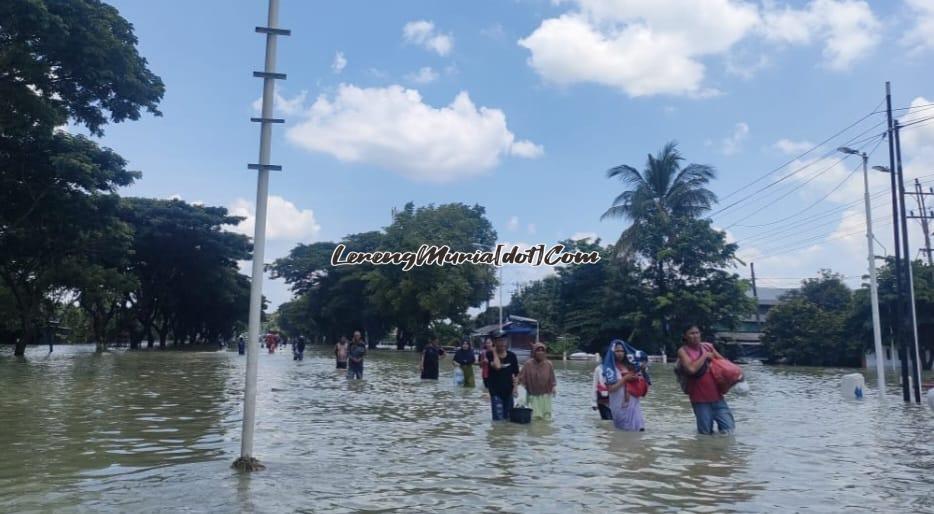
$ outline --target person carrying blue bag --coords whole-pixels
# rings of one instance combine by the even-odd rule
[[[606,354],[603,365],[604,380],[610,395],[609,403],[615,428],[626,431],[644,431],[645,424],[641,409],[640,398],[645,396],[651,383],[647,368],[648,358],[644,352],[636,349],[624,341],[618,339],[612,341]]]

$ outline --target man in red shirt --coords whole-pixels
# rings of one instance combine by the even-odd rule
[[[692,325],[684,334],[684,344],[678,351],[678,365],[687,377],[687,390],[696,419],[698,432],[702,434],[712,434],[714,421],[720,433],[731,433],[735,428],[735,422],[731,411],[719,390],[712,374],[708,369],[710,359],[723,358],[714,348],[712,344],[701,341],[701,334],[699,328]]]

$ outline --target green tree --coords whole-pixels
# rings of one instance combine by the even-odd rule
[[[106,121],[137,119],[143,110],[159,115],[156,107],[164,92],[163,85],[138,54],[132,27],[113,7],[93,0],[12,0],[0,4],[0,120],[0,280],[12,294],[17,311],[19,339],[14,354],[23,355],[27,345],[36,341],[50,311],[42,307],[55,287],[77,287],[82,278],[74,273],[94,268],[94,257],[88,250],[99,246],[101,238],[118,227],[116,188],[131,184],[140,174],[126,170],[122,157],[84,137],[54,130],[70,120],[99,136]]]
[[[349,336],[355,330],[366,332],[373,347],[390,327],[389,317],[374,306],[369,291],[368,274],[374,271],[374,266],[369,264],[331,267],[331,256],[337,245],[332,242],[320,242],[307,245],[301,244],[292,249],[288,257],[276,260],[270,267],[273,277],[284,279],[301,301],[288,306],[289,323],[306,327],[312,330],[309,335],[325,338],[333,342],[342,335]],[[382,247],[382,234],[376,231],[349,235],[341,241],[347,248],[362,252],[376,251]]]
[[[540,323],[542,340],[550,342],[559,337],[574,337],[578,344],[589,351],[602,351],[610,340],[616,338],[630,339],[641,317],[640,312],[644,302],[638,269],[632,261],[614,259],[612,247],[603,247],[598,240],[594,242],[584,241],[561,241],[568,251],[600,252],[602,258],[598,263],[560,266],[556,268],[556,274],[526,286],[512,300],[508,308],[509,312],[538,319]]]
[[[707,212],[716,201],[716,195],[706,187],[715,176],[715,170],[708,165],[692,164],[682,168],[683,158],[677,148],[677,143],[669,142],[655,155],[648,154],[645,169],[641,172],[626,163],[607,170],[607,177],[619,179],[626,189],[615,198],[610,208],[602,215],[601,219],[621,218],[633,223],[620,235],[619,248],[622,252],[629,252],[640,237],[639,233],[647,222],[677,218],[696,218]]]
[[[919,343],[923,368],[930,370],[934,364],[934,268],[918,260],[912,261]],[[862,287],[854,292],[852,306],[845,326],[849,337],[861,342],[864,349],[873,349],[874,344],[868,279]],[[879,294],[880,319],[883,345],[887,346],[893,341],[894,313],[896,302],[894,259],[889,257],[885,265],[878,269],[877,282]]]
[[[421,266],[404,272],[401,266],[364,264],[331,267],[331,256],[337,245],[331,241],[295,246],[288,257],[275,261],[270,267],[274,276],[284,278],[296,295],[308,298],[295,309],[305,309],[318,334],[332,339],[355,330],[366,330],[371,345],[375,345],[391,328],[395,326],[399,345],[416,343],[419,347],[426,342],[433,322],[449,322],[461,327],[467,324],[466,309],[478,306],[489,297],[495,283],[492,266],[465,263],[457,266]],[[448,245],[451,250],[473,252],[479,247],[491,248],[497,237],[482,207],[450,204],[417,208],[410,202],[401,210],[394,213],[392,223],[381,232],[369,232],[347,236],[342,242],[348,251],[360,252],[385,251],[417,251],[421,245]]]
[[[467,324],[466,313],[468,308],[480,306],[491,294],[495,284],[494,269],[487,265],[465,263],[457,266],[420,266],[406,272],[397,266],[380,266],[367,274],[368,286],[374,306],[386,315],[401,332],[403,341],[414,340],[419,350],[427,339],[430,325],[433,321],[446,319],[462,326]],[[392,224],[385,229],[383,248],[392,251],[417,251],[421,245],[446,245],[453,251],[473,252],[480,248],[492,248],[496,240],[496,234],[485,214],[485,209],[480,205],[469,206],[458,203],[416,208],[409,202],[403,209],[395,213]]]
[[[740,317],[753,309],[752,303],[745,295],[745,286],[737,275],[726,270],[736,265],[736,244],[726,243],[726,234],[712,228],[710,220],[700,218],[716,201],[716,196],[706,187],[715,176],[715,170],[708,165],[692,164],[682,167],[683,158],[672,141],[654,156],[649,155],[644,170],[640,172],[631,166],[621,165],[608,171],[608,177],[620,179],[627,189],[617,196],[601,219],[623,218],[631,223],[622,233],[616,246],[617,257],[635,260],[641,270],[645,296],[641,304],[629,318],[637,322],[633,339],[649,350],[661,349],[671,354],[678,345],[680,332],[689,325],[697,325],[708,333],[714,326],[733,327]]]
[[[244,321],[248,311],[249,280],[239,272],[237,261],[251,259],[252,246],[246,236],[222,230],[224,226],[237,225],[243,218],[229,215],[225,208],[193,205],[182,201],[139,198],[124,198],[121,213],[124,222],[132,228],[132,251],[129,258],[129,271],[136,279],[135,286],[125,297],[136,323],[130,342],[135,348],[143,337],[148,338],[151,347],[156,332],[162,349],[170,332],[176,342],[201,340],[212,341],[217,337],[232,338],[237,322]]]
[[[160,78],[148,69],[146,60],[138,54],[136,47],[138,41],[129,22],[121,17],[117,9],[98,0],[7,0],[0,4],[0,101],[0,125],[4,137],[21,137],[26,134],[39,138],[49,138],[54,128],[70,120],[87,127],[94,135],[101,135],[108,120],[115,122],[139,119],[142,110],[159,115],[157,106],[164,93],[164,86]]]
[[[846,324],[851,309],[852,293],[843,282],[841,275],[822,269],[818,277],[804,280],[801,287],[784,295],[781,303],[770,311],[763,330],[762,344],[768,361],[788,363],[794,365],[834,366],[860,366],[862,358],[862,342],[847,335]]]

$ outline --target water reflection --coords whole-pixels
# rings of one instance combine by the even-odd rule
[[[446,365],[438,382],[419,380],[415,354],[372,353],[362,381],[348,382],[326,351],[311,351],[302,362],[293,362],[289,354],[261,355],[255,449],[269,470],[244,476],[227,467],[239,452],[244,359],[235,353],[166,352],[93,354],[93,348],[58,347],[52,356],[32,353],[24,363],[0,356],[0,416],[4,466],[0,468],[0,511],[113,512],[179,510],[218,512],[345,512],[387,510],[402,512],[567,512],[625,510],[644,512],[743,512],[867,510],[881,512],[921,512],[934,510],[934,418],[928,410],[902,404],[895,393],[884,405],[871,396],[862,402],[840,402],[836,383],[846,370],[747,367],[753,395],[729,399],[739,426],[735,437],[695,436],[693,416],[669,369],[655,369],[655,383],[643,404],[647,425],[646,433],[617,433],[590,408],[591,363],[556,363],[559,385],[553,421],[521,425],[491,422],[488,403],[481,389],[455,388]]]

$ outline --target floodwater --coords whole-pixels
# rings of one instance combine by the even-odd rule
[[[41,348],[30,349],[24,363],[13,358],[6,347],[0,358],[0,512],[557,512],[934,512],[934,410],[902,403],[894,381],[884,402],[874,394],[874,377],[866,373],[870,391],[862,402],[843,402],[838,387],[840,377],[853,370],[745,366],[752,393],[746,397],[728,397],[739,428],[734,436],[698,436],[687,398],[679,391],[669,366],[653,366],[655,382],[643,404],[648,430],[641,434],[615,432],[589,408],[593,362],[556,362],[558,385],[554,421],[528,425],[492,424],[482,390],[454,388],[447,362],[439,382],[421,382],[415,353],[370,352],[363,381],[349,384],[335,369],[327,350],[310,350],[303,362],[293,362],[288,351],[261,355],[255,453],[268,470],[248,475],[229,469],[239,452],[240,420],[245,359],[234,352],[111,352],[97,356],[89,346],[59,346],[50,356]]]

